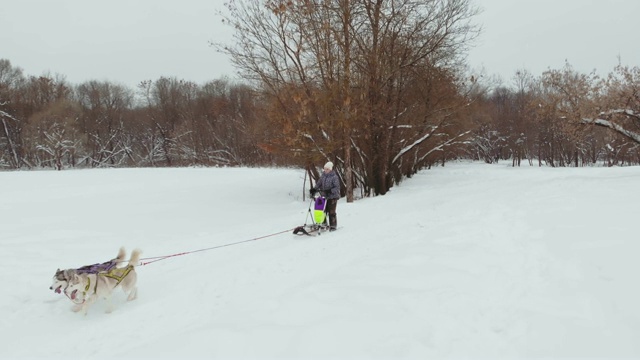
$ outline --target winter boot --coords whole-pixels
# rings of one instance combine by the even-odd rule
[[[330,225],[330,231],[335,231],[337,228],[337,218],[336,214],[332,214],[329,219]]]

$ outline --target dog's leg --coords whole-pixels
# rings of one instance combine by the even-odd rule
[[[83,312],[86,317],[88,310],[88,309],[97,299],[98,297],[94,294],[95,295],[90,295],[82,305]]]
[[[88,308],[89,308],[91,301],[92,303],[91,299],[89,299],[82,304],[83,315],[86,316],[88,312]]]
[[[113,311],[113,306],[111,300],[111,296],[105,296],[105,298],[104,298],[106,302],[107,307],[105,311],[105,313],[109,314],[110,313]]]
[[[137,287],[134,286],[129,293],[127,300],[127,301],[131,301],[136,299],[137,297]]]
[[[82,310],[84,316],[87,316],[89,305],[89,301],[85,301],[87,302],[83,303],[82,308],[83,312]]]
[[[74,304],[71,309],[73,312],[77,312],[81,310],[82,310],[83,307],[82,304]]]

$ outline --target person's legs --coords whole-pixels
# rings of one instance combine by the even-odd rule
[[[328,213],[329,219],[330,230],[335,230],[337,227],[337,218],[336,211],[338,199],[328,199],[327,201],[326,212]]]

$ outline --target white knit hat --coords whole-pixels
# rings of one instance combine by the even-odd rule
[[[327,162],[324,166],[325,169],[333,170],[333,164],[330,160],[329,162]]]

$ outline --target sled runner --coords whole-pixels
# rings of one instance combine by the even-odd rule
[[[309,207],[306,220],[304,225],[296,227],[293,231],[293,234],[312,236],[319,235],[326,231],[329,231],[329,225],[327,221],[327,217],[325,211],[327,200],[325,197],[319,195],[312,198]],[[311,223],[307,224],[308,219],[311,218]]]

